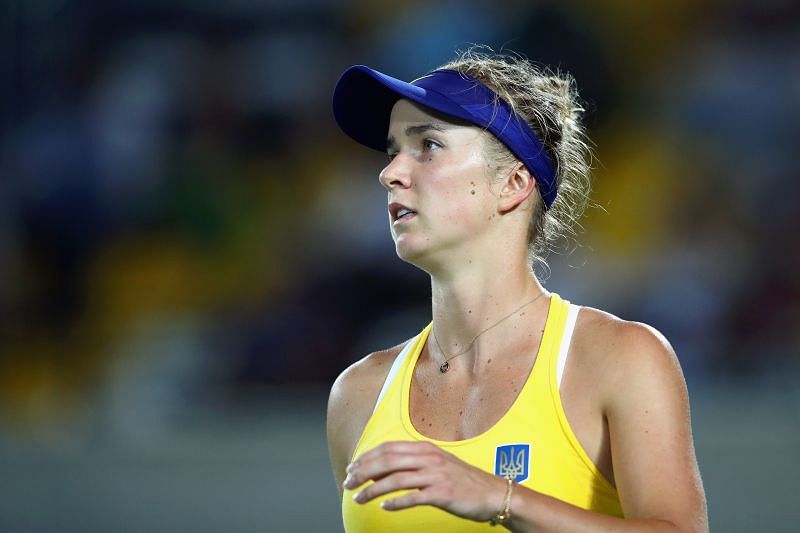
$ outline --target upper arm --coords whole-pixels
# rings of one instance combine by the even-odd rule
[[[353,371],[351,367],[341,373],[332,386],[329,396],[327,414],[327,435],[330,459],[338,489],[341,497],[347,459],[347,451],[351,445],[353,431],[349,423],[348,411],[353,400]]]
[[[381,387],[387,376],[390,366],[399,351],[396,347],[389,350],[373,353],[347,368],[335,381],[330,391],[327,414],[327,434],[330,458],[340,497],[342,493],[342,484],[346,475],[345,469],[351,458],[358,440],[371,414]]]
[[[624,513],[627,518],[659,519],[672,522],[683,531],[706,531],[708,527],[705,497],[695,455],[691,430],[688,395],[685,381],[673,349],[660,333],[644,324],[619,323],[610,347],[604,410],[608,421],[614,474]]]

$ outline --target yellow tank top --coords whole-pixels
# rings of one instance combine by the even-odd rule
[[[493,426],[482,434],[464,440],[445,441],[428,438],[419,433],[411,423],[409,411],[409,393],[413,370],[431,329],[431,323],[401,351],[394,363],[354,452],[352,459],[383,442],[397,440],[429,441],[463,460],[488,472],[503,476],[510,475],[521,485],[588,510],[621,517],[622,511],[617,492],[594,465],[571,430],[562,406],[559,391],[560,379],[578,311],[578,307],[553,294],[538,355],[526,383],[505,415]],[[432,506],[422,506],[399,511],[385,511],[379,507],[380,502],[398,494],[394,493],[376,499],[364,505],[356,504],[352,498],[354,491],[345,490],[342,502],[343,523],[347,532],[404,532],[413,531],[464,532],[497,530],[488,524],[462,519]]]

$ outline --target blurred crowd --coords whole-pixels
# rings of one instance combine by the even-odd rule
[[[596,147],[594,207],[588,211],[578,249],[551,259],[546,287],[580,303],[597,306],[661,329],[675,346],[690,383],[722,376],[743,379],[800,368],[800,177],[794,159],[800,128],[800,5],[790,1],[554,2],[382,2],[321,0],[238,2],[20,0],[0,3],[0,110],[0,417],[6,422],[36,431],[99,416],[121,424],[147,424],[186,409],[226,409],[288,386],[330,383],[346,365],[372,350],[400,343],[423,327],[430,318],[428,277],[396,258],[388,229],[385,194],[376,179],[384,160],[340,134],[332,118],[329,99],[338,76],[349,64],[364,63],[404,79],[418,77],[473,42],[510,50],[573,73],[586,104],[588,129]]]

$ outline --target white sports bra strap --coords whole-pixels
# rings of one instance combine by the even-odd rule
[[[400,369],[405,359],[411,351],[416,342],[419,335],[417,335],[406,344],[401,352],[397,356],[392,365],[380,392],[373,411],[377,408],[381,401]]]
[[[560,389],[569,349],[577,317],[580,307],[574,304],[570,304],[566,323],[558,355],[557,366],[557,381],[559,389]]]

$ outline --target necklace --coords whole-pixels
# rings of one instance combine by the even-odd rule
[[[492,329],[524,308],[537,300],[545,294],[542,292],[535,297],[514,310],[510,313],[499,320],[495,323],[479,332],[470,342],[465,349],[453,355],[448,356],[446,352],[442,348],[436,336],[435,329],[432,328],[433,337],[439,350],[445,357],[445,361],[440,365],[439,370],[442,374],[446,373],[450,368],[449,361],[469,351],[480,336]]]

